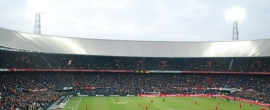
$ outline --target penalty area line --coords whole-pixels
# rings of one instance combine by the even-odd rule
[[[113,102],[112,96],[111,99]]]

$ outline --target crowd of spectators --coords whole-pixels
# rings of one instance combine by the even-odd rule
[[[30,90],[37,90],[45,88],[52,89],[55,84],[52,80],[50,74],[37,74],[19,73],[11,73],[13,74],[7,73],[1,73],[0,78],[1,79],[0,84],[1,89],[2,87],[2,91],[1,93],[2,95],[9,94],[16,94],[26,92]]]
[[[217,93],[217,91],[210,91],[206,88],[236,88],[241,90],[241,92],[236,92],[234,95],[238,97],[245,97],[250,99],[254,99],[261,100],[265,102],[269,102],[270,84],[270,76],[264,75],[224,75],[202,74],[160,74],[151,74],[129,73],[43,73],[45,72],[39,73],[34,72],[32,73],[1,73],[0,78],[3,79],[0,83],[0,91],[4,99],[5,103],[1,104],[5,107],[17,107],[21,108],[30,107],[43,107],[60,96],[62,92],[55,92],[54,90],[62,89],[65,87],[75,87],[72,89],[72,93],[76,94],[76,93],[93,95],[100,94],[138,94],[146,92],[158,92],[167,94],[178,93],[186,93],[190,94],[199,93]],[[260,93],[259,95],[254,95],[254,91]],[[43,100],[31,100],[38,98]],[[47,98],[43,98],[44,95]],[[29,100],[25,99],[29,98]]]
[[[135,94],[140,93],[143,91],[156,91],[164,93],[176,93],[183,92],[183,89],[188,88],[214,88],[218,87],[227,88],[236,88],[246,91],[244,90],[252,89],[258,91],[265,92],[269,92],[270,86],[270,77],[265,75],[216,75],[194,74],[146,74],[148,75],[142,74],[127,74],[105,73],[75,73],[75,77],[78,81],[83,87],[98,87],[103,89],[96,91],[92,91],[99,93],[99,92],[104,93],[115,93],[119,94],[124,93],[128,93]]]
[[[44,73],[0,73],[0,80],[1,78],[0,85],[0,93],[2,98],[3,98],[0,104],[1,110],[4,109],[21,108],[19,109],[26,110],[32,108],[32,110],[37,110],[38,108],[42,108],[46,107],[49,103],[57,99],[62,93],[53,91],[56,86],[55,86],[57,83],[56,74]]]
[[[32,53],[28,52],[18,52],[6,51],[0,50],[0,68],[50,68],[50,67],[44,59],[43,54]]]
[[[52,102],[58,100],[59,98],[63,93],[54,91],[40,91],[38,92],[22,93],[14,95],[9,95],[5,97],[2,104],[2,108],[4,109],[11,110],[13,107],[13,109],[30,110],[41,110],[47,106]]]
[[[246,58],[151,58],[129,57],[122,57],[100,56],[78,55],[56,54],[41,53],[19,52],[6,51],[0,50],[0,68],[29,68],[50,69],[48,68],[57,69],[91,69],[114,70],[172,70],[195,71],[227,71],[250,72],[270,72],[270,57]]]
[[[66,87],[71,87],[72,93],[91,94],[137,94],[147,92],[159,92],[167,94],[176,93],[217,93],[217,91],[207,90],[207,88],[215,88],[219,87],[228,88],[236,88],[242,90],[231,95],[238,97],[246,98],[250,99],[263,101],[269,103],[270,83],[270,77],[266,75],[229,75],[221,74],[217,75],[211,74],[167,74],[163,73],[155,74],[125,73],[55,73],[42,72],[38,73],[34,72],[30,73],[12,72],[0,73],[0,92],[3,97],[1,107],[9,109],[12,108],[32,109],[43,108],[58,98],[64,93],[60,92],[56,92],[56,90],[61,90]],[[0,50],[0,68],[28,68],[51,69],[89,69],[112,70],[175,70],[198,71],[234,71],[259,72],[270,71],[270,58],[265,57],[259,58],[154,58],[122,57],[95,56],[77,55],[50,54],[42,53],[13,52]]]
[[[76,82],[72,76],[74,75],[70,73],[55,73],[52,75],[54,80],[53,79],[54,83],[54,89],[63,89],[63,87],[74,87],[76,86]]]
[[[256,102],[270,103],[270,93],[268,92],[263,92],[252,90],[250,91],[242,91],[233,93],[234,96],[237,97],[238,97],[251,100],[255,102],[258,101]]]
[[[83,92],[87,92],[93,94],[136,94],[144,92],[154,91],[164,93],[183,93],[188,92],[188,88],[196,87],[199,88],[205,88],[209,85],[207,85],[207,80],[208,76],[206,75],[198,75],[176,74],[147,74],[149,75],[141,74],[137,74],[135,73],[131,74],[101,73],[77,73],[76,72],[75,77],[81,85],[83,87],[95,87],[95,89],[87,90],[83,90]]]

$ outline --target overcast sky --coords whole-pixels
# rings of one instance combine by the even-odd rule
[[[226,21],[225,13],[229,9],[236,7],[242,7],[245,11],[245,17],[243,21],[239,22],[239,40],[270,39],[270,0],[47,0],[47,5],[46,14],[41,15],[41,33],[47,35],[84,38],[113,39],[136,40],[169,41],[231,41],[232,37],[233,23]],[[35,15],[30,12],[28,0],[0,0],[0,27],[24,32],[33,33]]]

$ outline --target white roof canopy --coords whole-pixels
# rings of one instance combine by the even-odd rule
[[[148,41],[136,41],[114,40],[88,39],[84,39],[72,38],[49,36],[43,35],[38,35],[20,32],[0,28],[0,46],[11,48],[34,51],[49,53],[74,54],[90,55],[111,56],[116,56],[139,57],[185,57],[259,57],[270,56],[270,39],[264,40],[244,41],[222,42],[188,42]]]

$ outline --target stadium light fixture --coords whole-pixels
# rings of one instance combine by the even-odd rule
[[[35,18],[34,33],[37,34],[41,34],[41,22],[40,18],[41,14],[45,14],[47,6],[46,0],[28,0],[28,2],[29,8],[31,12],[35,13]]]
[[[228,10],[227,9],[226,16],[227,21],[232,22],[233,22],[233,36],[232,40],[237,41],[238,39],[238,33],[239,35],[238,26],[238,21],[242,21],[244,19],[245,13],[244,9],[240,8],[233,8]]]

